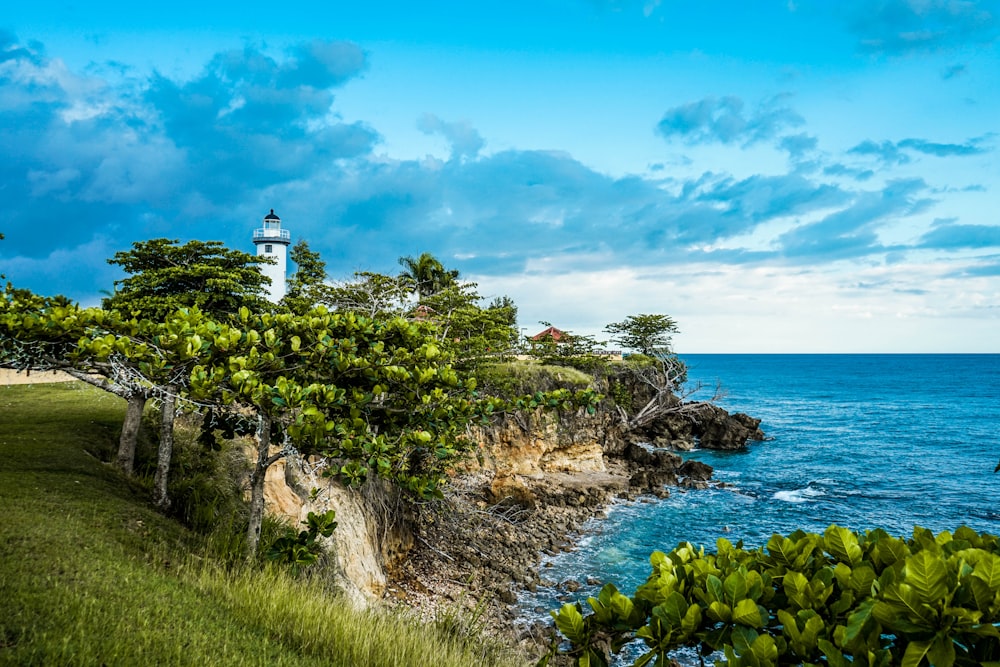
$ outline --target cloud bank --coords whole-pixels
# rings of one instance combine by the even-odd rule
[[[970,160],[995,152],[989,135],[949,143],[933,137],[866,138],[841,151],[827,149],[786,94],[748,101],[736,96],[707,96],[669,106],[650,125],[650,139],[669,149],[762,151],[784,166],[741,177],[716,167],[692,175],[693,159],[677,156],[687,176],[654,169],[654,175],[611,176],[560,150],[524,149],[487,150],[490,145],[472,122],[414,109],[414,127],[447,142],[447,155],[406,161],[378,152],[379,130],[368,123],[343,121],[337,99],[346,84],[367,72],[369,55],[355,43],[336,41],[303,41],[277,54],[257,45],[216,53],[195,76],[182,81],[157,71],[148,76],[101,76],[74,72],[42,47],[3,33],[0,37],[0,145],[6,158],[0,165],[6,209],[0,253],[3,271],[18,285],[92,302],[116,277],[104,260],[134,241],[156,237],[216,239],[246,249],[250,231],[270,208],[275,208],[295,235],[322,252],[333,274],[345,275],[356,269],[395,270],[397,257],[429,250],[472,277],[516,282],[526,275],[588,283],[580,274],[613,276],[624,267],[639,274],[662,275],[663,266],[677,267],[706,284],[735,270],[787,272],[788,276],[812,275],[834,265],[883,266],[934,253],[934,275],[992,276],[1000,253],[1000,220],[933,219],[942,188],[925,178],[896,172],[920,160]],[[962,31],[986,38],[992,26],[989,16],[929,3],[923,17],[932,22],[952,21],[939,37],[914,37],[906,44],[946,44]],[[898,34],[919,11],[914,4],[884,2],[876,18],[854,27],[858,34],[877,35],[881,50],[904,50]],[[914,286],[900,283],[891,289],[914,295]]]

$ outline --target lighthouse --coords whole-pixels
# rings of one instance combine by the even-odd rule
[[[268,296],[269,301],[277,303],[286,295],[287,248],[290,243],[290,232],[282,228],[280,219],[275,213],[273,208],[263,219],[262,227],[254,230],[253,235],[253,241],[257,250],[256,255],[275,259],[275,264],[259,264],[260,271],[271,280]]]

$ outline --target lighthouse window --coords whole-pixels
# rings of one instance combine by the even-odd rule
[[[265,248],[264,249],[265,253],[269,254],[273,253],[273,246],[270,244],[265,244]]]

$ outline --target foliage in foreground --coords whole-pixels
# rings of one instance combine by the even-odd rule
[[[112,451],[125,404],[121,400],[78,382],[0,387],[0,665],[289,665],[400,667],[412,665],[460,666],[520,664],[495,645],[448,628],[424,624],[387,610],[358,611],[317,577],[292,577],[287,568],[246,566],[242,558],[223,559],[225,534],[199,535],[151,509],[137,480],[131,480],[93,455]]]
[[[910,539],[894,538],[881,529],[859,534],[833,524],[822,535],[797,531],[788,536],[774,535],[764,548],[749,551],[720,538],[715,555],[684,542],[668,554],[656,552],[651,555],[652,573],[630,599],[608,583],[596,598],[587,599],[591,612],[584,615],[581,604],[566,604],[553,615],[558,629],[571,645],[565,651],[584,667],[604,666],[626,643],[639,639],[647,649],[632,665],[669,665],[668,653],[683,646],[700,649],[703,656],[722,651],[718,665],[762,667],[774,665],[823,665],[847,667],[900,665],[904,667],[970,665],[1000,666],[1000,538],[965,527],[936,535],[918,526]]]

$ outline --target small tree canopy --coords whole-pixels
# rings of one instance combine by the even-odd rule
[[[446,270],[442,263],[430,253],[424,252],[417,258],[410,256],[399,257],[399,263],[404,268],[399,277],[404,279],[412,286],[412,290],[422,299],[435,294],[447,288],[456,284],[459,274],[457,270]]]
[[[296,270],[288,281],[287,292],[281,303],[295,314],[303,314],[319,303],[325,303],[328,298],[329,287],[325,283],[327,278],[326,265],[319,253],[311,250],[306,240],[302,239],[295,244],[290,253],[290,258],[296,266]]]
[[[671,352],[672,334],[678,333],[677,323],[669,316],[661,314],[641,314],[628,316],[624,321],[608,324],[604,330],[611,335],[611,340],[621,345],[625,348],[653,357],[658,357]]]
[[[116,293],[103,301],[102,307],[140,314],[144,318],[162,320],[180,308],[196,306],[205,313],[216,317],[234,315],[243,305],[253,311],[269,310],[270,306],[265,298],[265,289],[271,280],[262,274],[257,265],[271,260],[228,248],[218,241],[192,241],[178,246],[178,240],[162,238],[135,242],[131,250],[116,253],[108,262],[122,267],[131,276],[115,283]]]

